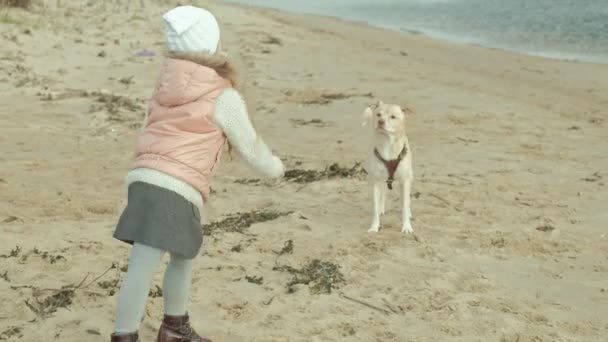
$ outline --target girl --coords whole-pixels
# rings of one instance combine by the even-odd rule
[[[111,336],[111,342],[137,342],[139,325],[143,315],[153,275],[166,251],[170,254],[170,260],[163,279],[164,318],[157,337],[157,342],[197,342],[210,341],[199,336],[190,326],[187,308],[193,262],[202,244],[201,213],[203,202],[209,199],[209,185],[226,140],[252,168],[270,177],[283,177],[284,171],[283,164],[259,137],[251,124],[244,101],[235,89],[234,71],[220,51],[220,31],[215,17],[205,9],[189,6],[179,6],[164,14],[166,40],[170,52],[163,64],[153,96],[149,104],[147,123],[138,139],[134,168],[127,174],[128,203],[119,220],[114,234],[115,238],[133,245],[129,261],[128,273],[122,285],[118,298],[115,332]]]

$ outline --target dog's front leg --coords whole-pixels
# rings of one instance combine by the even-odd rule
[[[385,204],[387,188],[385,184],[384,184],[379,187],[380,195],[379,208],[378,212],[380,216],[384,215],[385,213]]]
[[[402,196],[401,200],[402,204],[402,233],[406,233],[408,234],[413,233],[413,228],[410,221],[411,219],[411,187],[412,183],[411,179],[407,179],[401,184],[402,190]]]
[[[380,225],[380,218],[382,207],[381,209],[382,202],[385,200],[381,197],[385,194],[382,190],[382,186],[384,186],[384,183],[375,182],[373,186],[373,205],[372,222],[368,232],[378,232]]]

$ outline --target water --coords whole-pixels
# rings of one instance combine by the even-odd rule
[[[464,43],[472,43],[534,55],[560,59],[569,59],[603,63],[608,63],[608,0],[372,0],[368,1],[354,0],[309,0],[305,1],[269,0],[237,0],[231,2],[276,8],[289,11],[333,16],[348,20],[363,21],[373,25],[396,30],[420,32],[432,37]]]

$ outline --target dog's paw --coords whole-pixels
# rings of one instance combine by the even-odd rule
[[[406,234],[410,234],[414,231],[412,226],[411,223],[408,222],[402,226],[402,228],[401,232]]]
[[[368,230],[367,232],[370,233],[377,233],[379,230],[379,225],[377,224],[372,224]]]

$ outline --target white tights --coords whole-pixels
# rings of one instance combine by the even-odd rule
[[[131,333],[137,331],[144,314],[145,307],[149,293],[153,276],[160,263],[162,257],[165,251],[141,244],[135,243],[132,249],[129,261],[128,272],[121,287],[118,300],[115,328],[115,333]],[[170,254],[170,261],[165,272],[163,282],[163,288],[164,310],[166,315],[178,316],[186,314],[189,292],[191,283],[193,259],[184,259],[174,254]]]

